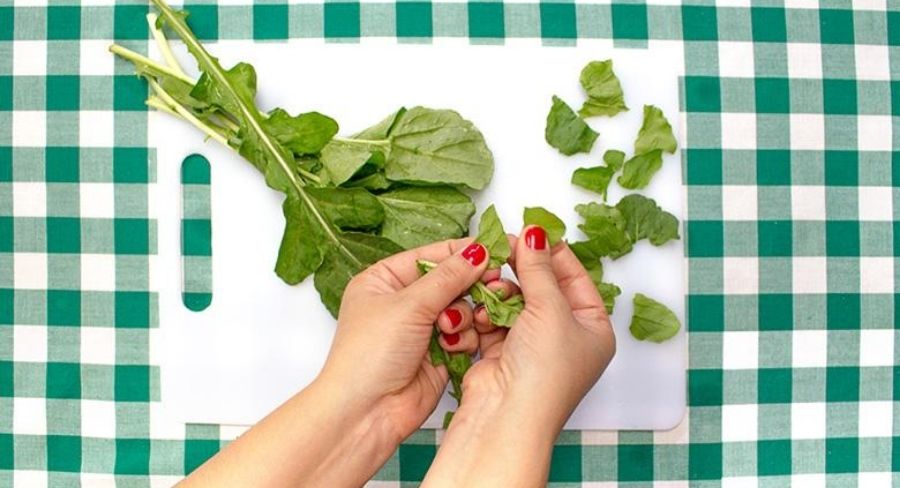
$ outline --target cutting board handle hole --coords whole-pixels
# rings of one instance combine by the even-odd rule
[[[208,160],[202,155],[194,153],[186,157],[181,163],[181,194],[182,216],[181,225],[182,303],[189,310],[199,312],[207,309],[212,304],[212,243],[211,168]]]

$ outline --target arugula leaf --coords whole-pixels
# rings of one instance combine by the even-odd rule
[[[398,245],[385,238],[368,234],[351,232],[346,232],[338,235],[342,247],[331,247],[327,250],[324,260],[314,275],[314,284],[321,297],[323,303],[332,315],[337,317],[344,289],[353,277],[370,265],[403,250]],[[340,249],[346,249],[350,252],[344,252]],[[349,258],[353,255],[355,260]]]
[[[588,168],[580,168],[576,169],[571,178],[571,183],[602,195],[605,202],[607,198],[608,188],[614,174],[622,167],[624,160],[624,153],[617,150],[607,150],[603,157],[606,166],[600,166]]]
[[[388,138],[392,131],[398,120],[404,116],[407,111],[406,107],[402,107],[395,112],[389,115],[374,125],[352,136],[353,139],[364,140],[383,140]]]
[[[338,131],[338,123],[331,118],[317,112],[310,112],[292,116],[279,107],[269,113],[269,117],[262,120],[262,124],[266,131],[273,136],[286,148],[298,155],[311,154],[316,154],[324,148]]]
[[[311,187],[307,190],[321,211],[332,224],[343,230],[368,230],[378,228],[385,220],[385,212],[377,198],[366,190],[359,188],[333,188],[327,187],[315,188]],[[315,225],[311,221],[310,226]]]
[[[593,283],[598,286],[601,283],[603,275],[603,267],[600,254],[595,253],[595,249],[587,242],[581,242],[570,243],[569,247],[586,270]]]
[[[623,188],[630,189],[641,189],[646,187],[652,178],[662,165],[662,155],[661,150],[657,149],[644,154],[637,155],[625,162],[622,175],[620,175],[617,181]]]
[[[678,219],[658,206],[654,200],[638,194],[629,194],[616,204],[616,208],[620,211],[624,218],[626,223],[625,229],[632,242],[636,242],[641,239],[647,238],[654,246],[659,246],[673,239],[679,239],[678,226]]]
[[[588,100],[583,105],[579,112],[582,117],[587,117],[600,115],[613,116],[620,112],[629,110],[624,101],[624,96],[620,83],[613,70],[613,63],[611,59],[604,61],[593,61],[587,64],[583,69],[580,76],[580,82],[588,96]]]
[[[674,313],[664,305],[638,292],[633,298],[634,310],[629,330],[634,337],[639,340],[647,340],[660,343],[675,336],[681,327],[680,321]]]
[[[476,209],[472,201],[467,195],[452,187],[442,186],[425,188],[421,187],[407,187],[389,191],[375,197],[384,208],[385,218],[380,234],[407,249],[446,239],[458,238],[468,233],[468,224]]]
[[[216,58],[209,57],[209,66],[203,66],[203,62],[199,59],[202,72],[200,77],[190,93],[193,98],[221,108],[230,114],[244,115],[242,107],[246,106],[255,107],[255,99],[257,88],[257,79],[255,69],[248,63],[238,63],[229,70],[221,69]],[[178,34],[178,29],[173,22],[173,26]],[[197,47],[202,48],[198,42]],[[197,57],[193,50],[191,52]],[[255,110],[252,114],[256,116]]]
[[[296,197],[290,196],[283,202],[283,210],[286,222],[275,268],[276,274],[288,284],[297,284],[315,272],[323,262],[325,250],[321,244],[321,237],[312,221],[307,208]]]
[[[598,258],[607,256],[615,259],[630,252],[632,248],[632,242],[625,230],[625,220],[618,208],[592,202],[593,203],[577,205],[576,210],[585,221],[579,227],[589,239],[573,245],[582,255],[594,255]]]
[[[550,245],[554,246],[561,240],[565,233],[566,229],[564,222],[551,212],[541,207],[525,207],[523,215],[524,226],[537,225],[541,227],[546,231]]]
[[[482,134],[472,123],[451,110],[436,110],[423,107],[414,107],[401,115],[390,130],[390,147],[385,164],[385,174],[389,180],[415,183],[464,185],[477,190],[483,189],[489,182],[493,173],[493,156],[486,144]]]
[[[511,249],[509,243],[506,233],[498,216],[494,205],[490,205],[482,214],[479,225],[479,231],[476,241],[484,245],[489,254],[489,263],[488,268],[498,268],[507,261],[511,253]]]
[[[353,177],[365,165],[372,155],[369,146],[354,144],[338,140],[333,140],[326,145],[322,149],[319,156],[325,172],[327,176],[327,181],[335,185],[342,185]]]
[[[604,302],[604,305],[608,314],[610,315],[614,313],[615,302],[617,297],[621,295],[621,288],[614,284],[601,282],[596,284],[599,293]]]
[[[593,130],[562,100],[553,95],[551,108],[546,118],[545,139],[549,144],[563,154],[569,156],[580,152],[589,153],[599,135]]]
[[[489,318],[494,325],[500,327],[510,327],[524,308],[525,304],[524,299],[522,295],[514,295],[505,299],[502,295],[502,290],[493,291],[485,286],[476,284],[469,291],[474,303],[484,306]]]
[[[385,177],[383,172],[377,172],[362,176],[357,176],[341,185],[348,188],[363,188],[372,191],[387,190],[392,186],[392,182]]]
[[[434,329],[429,343],[429,354],[430,362],[436,367],[446,363],[446,353],[440,345],[438,339],[438,333],[437,329]]]
[[[652,105],[644,105],[643,122],[634,145],[634,153],[638,155],[648,153],[655,150],[660,150],[671,154],[674,153],[677,147],[677,142],[672,131],[672,128],[663,113],[659,108]]]

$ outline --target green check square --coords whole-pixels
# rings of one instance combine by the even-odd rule
[[[822,44],[854,44],[854,23],[852,10],[824,9],[819,9],[820,29],[820,39]]]
[[[146,111],[145,101],[147,97],[147,84],[144,80],[133,75],[116,75],[113,79],[113,106],[116,111]],[[142,24],[146,24],[145,20]]]
[[[689,185],[721,185],[723,181],[723,157],[721,149],[696,149],[690,148],[686,150],[687,172],[687,181]]]
[[[436,446],[432,445],[406,444],[401,444],[399,449],[400,471],[400,481],[422,481],[432,462],[436,453]]]
[[[77,436],[48,435],[46,439],[47,453],[46,451],[47,467],[48,471],[73,472],[78,472],[81,470],[82,452],[81,437]]]
[[[115,398],[116,402],[146,402],[150,400],[150,370],[149,366],[143,365],[116,365],[114,378]]]
[[[395,4],[396,14],[396,33],[397,37],[432,37],[433,33],[433,20],[432,5],[430,2],[408,1],[406,2],[398,2]]]
[[[81,292],[77,290],[47,290],[47,321],[48,325],[57,326],[81,326]]]
[[[185,442],[184,465],[184,471],[187,475],[192,472],[219,451],[220,447],[220,441],[212,439],[187,439]]]
[[[212,252],[211,247],[211,221],[207,219],[182,219],[182,256],[211,256]]]
[[[261,4],[255,3],[253,6],[253,35],[255,40],[278,40],[287,39],[288,35],[288,4]]]
[[[759,149],[756,153],[756,181],[758,185],[770,185],[785,186],[791,184],[791,152],[788,150],[769,149],[765,150]]]
[[[358,38],[360,35],[360,4],[357,2],[326,2],[324,5],[324,36],[327,38]]]
[[[790,294],[760,294],[759,299],[759,330],[763,331],[768,330],[791,330],[794,324],[793,315],[793,296]]]
[[[719,112],[721,108],[721,94],[719,78],[707,76],[686,76],[684,81],[685,87],[685,98],[686,110],[689,112]]]
[[[648,32],[647,9],[646,4],[625,4],[613,3],[611,7],[613,34],[613,39],[621,39],[644,40],[648,39]]]
[[[758,246],[759,256],[792,256],[792,222],[789,220],[777,221],[774,220],[770,221],[758,221]]]
[[[648,481],[652,481],[654,476],[653,462],[654,458],[653,454],[654,452],[653,445],[618,445],[618,481],[623,482]]]
[[[722,332],[724,323],[724,297],[721,295],[688,295],[688,330],[691,332]]]
[[[77,6],[56,6],[50,5],[47,10],[47,40],[76,40],[81,38],[81,9]]]
[[[78,218],[64,217],[47,217],[47,251],[51,253],[76,253],[80,252],[81,235],[80,230],[80,222]]]
[[[789,80],[781,78],[755,78],[756,111],[759,113],[790,113],[790,103]]]
[[[130,475],[145,475],[149,474],[150,457],[150,439],[116,439],[115,454],[115,474]]]
[[[539,5],[541,30],[541,37],[548,39],[573,39],[577,37],[576,16],[575,5],[571,3],[552,3],[542,2]],[[613,14],[613,22],[615,22],[615,14]],[[615,35],[615,24],[613,30]]]
[[[149,10],[148,5],[116,5],[114,8],[114,36],[116,40],[145,40],[149,37],[148,26],[145,17]]]
[[[14,443],[12,434],[0,433],[0,469],[11,470],[15,467],[14,458]],[[9,486],[12,486],[11,482]]]
[[[14,290],[7,288],[0,288],[0,325],[10,325],[14,324],[14,302],[15,304]],[[9,218],[0,218],[0,235],[2,235],[3,227],[2,225],[3,219],[7,219],[12,220]],[[2,384],[3,380],[0,380],[0,384]]]
[[[830,474],[839,473],[857,473],[859,462],[859,439],[855,438],[829,438],[825,440],[826,444],[826,473]]]
[[[0,6],[0,40],[5,41],[14,39],[14,7],[10,6]]]
[[[79,183],[79,147],[71,147],[48,146],[45,150],[45,173],[47,182],[74,183]]]
[[[716,11],[716,7],[684,5],[682,10],[683,39],[686,41],[713,41],[718,40],[718,28]]]
[[[0,360],[0,397],[7,398],[14,396],[14,363],[10,361],[4,361]],[[2,459],[1,455],[0,459]]]
[[[116,218],[114,222],[115,250],[116,254],[148,254],[149,250],[149,223],[147,219],[140,219],[134,218],[124,219]]]
[[[688,371],[688,391],[689,399],[688,404],[691,406],[718,406],[722,405],[723,395],[723,374],[722,370],[716,369],[693,369]]]
[[[757,401],[761,404],[791,404],[793,384],[792,377],[792,372],[790,368],[762,368],[758,370],[758,396]]]
[[[79,76],[65,75],[63,76],[46,76],[46,109],[49,111],[64,111],[79,110],[80,106],[79,101],[80,88],[79,87]]]
[[[787,41],[785,10],[783,8],[751,7],[752,36],[754,41],[761,42],[783,42]]]
[[[77,363],[49,362],[46,365],[46,398],[77,399],[81,397],[81,378],[80,365]]]
[[[13,217],[5,216],[0,216],[0,252],[12,252],[14,248]]]
[[[859,401],[860,368],[856,367],[847,367],[830,367],[826,368],[826,400],[829,402],[855,402]]]
[[[13,154],[12,147],[6,146],[0,146],[0,182],[13,182],[13,168],[12,164],[13,158]]]
[[[150,326],[150,296],[148,292],[126,291],[116,291],[114,300],[115,306],[115,326],[125,328],[145,328]]]
[[[149,173],[148,152],[147,148],[141,147],[115,147],[113,150],[113,181],[117,183],[147,183],[149,180]]]
[[[757,443],[757,472],[759,476],[791,475],[792,456],[790,440],[764,440]]]
[[[186,3],[185,8],[189,13],[187,20],[188,25],[198,38],[203,41],[218,39],[219,32],[218,25],[218,9],[216,5],[198,4]]]
[[[709,221],[691,220],[686,223],[687,233],[688,255],[691,257],[720,257],[724,255],[723,235],[724,235],[722,221]]]
[[[857,112],[857,93],[856,82],[852,80],[834,79],[825,79],[823,82],[823,96],[824,110],[825,114],[855,115]]]
[[[857,221],[844,220],[846,221],[830,220],[825,222],[826,230],[826,255],[831,256],[856,257],[860,256],[860,223]]]
[[[470,38],[504,38],[505,34],[504,17],[504,4],[501,2],[480,2],[474,1],[468,3],[468,32]]]
[[[721,443],[691,443],[689,447],[689,456],[688,475],[690,480],[718,480],[722,478],[723,466],[723,452]]]
[[[859,180],[859,153],[855,151],[847,151],[829,150],[825,152],[825,184],[829,186],[846,186],[857,187]]]
[[[0,111],[8,111],[13,109],[13,77],[4,75],[0,77]]]
[[[826,301],[827,311],[827,328],[831,330],[856,330],[860,328],[861,316],[861,300],[859,294],[849,293],[828,293]]]
[[[893,46],[900,46],[900,11],[889,11],[887,14],[888,45]],[[2,19],[2,14],[0,14],[0,19]],[[2,21],[0,21],[0,26],[2,26]],[[1,28],[0,32],[2,32]]]

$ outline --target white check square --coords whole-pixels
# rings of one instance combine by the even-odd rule
[[[756,331],[727,331],[723,333],[723,369],[729,370],[742,369],[756,369],[758,366],[759,344],[759,333]]]
[[[754,404],[749,404],[745,405],[724,405],[722,408],[722,442],[731,442],[752,441],[758,439],[758,433],[757,429],[758,421],[758,406]]]
[[[49,479],[47,471],[23,470],[17,470],[13,471],[12,486],[19,487],[40,488],[49,486]]]
[[[26,147],[41,147],[46,145],[46,112],[33,110],[20,110],[12,112],[12,136],[13,146]]]
[[[721,117],[722,129],[722,145],[723,149],[755,149],[757,144],[757,120],[755,114],[739,113],[723,113]]]
[[[859,115],[857,118],[857,145],[859,150],[864,151],[891,151],[893,147],[892,136],[892,117],[884,115]]]
[[[788,73],[790,78],[804,78],[821,79],[823,74],[821,47],[818,43],[794,43],[790,42],[786,44],[787,50]]]
[[[895,333],[894,329],[862,329],[860,332],[860,343],[859,350],[861,367],[885,367],[894,365],[894,355]]]
[[[821,221],[826,219],[826,207],[825,186],[807,186],[795,185],[791,187],[791,211],[793,220]]]
[[[892,477],[895,476],[895,473],[887,472],[862,472],[858,474],[858,487],[873,488],[896,488],[896,484],[894,486]]]
[[[116,346],[115,329],[111,327],[106,327],[83,325],[80,329],[80,363],[85,364],[108,365],[115,365],[115,354]]]
[[[725,77],[754,77],[754,48],[752,42],[737,42],[723,41],[718,43],[719,67],[720,76]]]
[[[43,325],[15,325],[13,328],[13,360],[17,362],[46,362],[48,358],[48,338],[47,327]]]
[[[858,433],[859,437],[891,437],[893,429],[893,403],[889,401],[864,401],[859,403],[859,410],[858,415],[859,419],[858,428]]]
[[[798,330],[793,332],[792,337],[792,365],[796,368],[811,367],[824,368],[827,364],[827,331],[823,330]]]
[[[115,214],[115,208],[114,183],[81,183],[79,187],[80,209],[80,216],[83,218],[113,218]]]
[[[79,41],[80,51],[80,74],[83,76],[110,76],[114,74],[115,58],[108,50],[111,40],[85,40],[83,39]]]
[[[889,257],[860,257],[860,290],[862,293],[883,294],[892,294],[894,291],[894,259]]]
[[[856,80],[863,80],[889,81],[891,78],[890,74],[889,53],[888,46],[884,45],[870,45],[856,44],[855,52]]]
[[[115,291],[116,277],[116,259],[114,255],[108,254],[81,254],[81,289],[93,291]]]
[[[111,401],[91,400],[81,400],[81,431],[80,435],[83,437],[104,438],[116,438],[116,419],[115,402]]]
[[[814,294],[825,293],[827,290],[827,263],[825,257],[794,257],[792,260],[792,289],[794,293],[799,294],[805,293]]]
[[[791,439],[795,440],[808,439],[821,439],[825,438],[826,432],[826,407],[824,403],[793,403],[791,406]]]
[[[41,40],[17,40],[12,42],[13,52],[13,76],[45,76],[47,73],[47,41]]]
[[[724,220],[747,221],[752,221],[757,219],[758,200],[757,191],[757,186],[753,185],[726,185],[722,187],[722,210]]]
[[[150,402],[150,434],[153,438],[176,439],[185,439],[185,425],[172,418],[169,414],[163,407],[161,402]]]
[[[18,289],[47,289],[48,275],[48,268],[47,255],[44,253],[31,253],[15,252],[13,256],[14,287]]]
[[[727,257],[723,259],[724,283],[724,292],[727,294],[754,294],[758,293],[759,276],[759,258],[755,257]]]
[[[79,111],[79,141],[81,147],[114,147],[114,111]]]
[[[47,192],[46,183],[42,182],[14,182],[12,185],[13,209],[14,215],[18,217],[47,217]]]
[[[825,126],[823,114],[790,114],[790,135],[791,149],[798,150],[823,150],[825,146]]]
[[[47,435],[47,428],[46,398],[33,398],[17,397],[13,399],[13,433],[23,435]]]
[[[858,216],[860,221],[893,221],[893,188],[889,186],[858,187]]]

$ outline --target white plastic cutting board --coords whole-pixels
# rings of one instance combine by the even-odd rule
[[[475,198],[480,212],[493,201],[509,232],[519,231],[523,206],[545,206],[567,221],[570,239],[579,237],[574,204],[598,199],[568,182],[575,167],[599,164],[605,149],[618,148],[629,153],[641,121],[643,103],[662,107],[677,133],[679,129],[678,78],[683,57],[681,51],[665,47],[642,50],[614,50],[608,42],[581,42],[578,47],[542,47],[534,42],[485,47],[439,41],[436,45],[398,45],[394,41],[372,40],[357,44],[324,44],[320,39],[282,43],[222,42],[208,46],[226,67],[240,60],[251,62],[258,70],[260,106],[267,110],[277,105],[294,112],[316,110],[338,119],[345,135],[369,126],[403,105],[454,108],[483,131],[496,159],[493,183]],[[238,156],[204,139],[194,128],[163,114],[151,115],[151,143],[157,148],[158,186],[154,200],[159,242],[154,281],[159,290],[162,349],[162,398],[164,409],[175,418],[190,423],[252,424],[314,378],[326,357],[336,323],[320,303],[311,279],[294,288],[283,284],[272,271],[283,227],[279,195],[267,188],[258,172]],[[623,287],[613,318],[619,350],[612,364],[566,425],[570,429],[669,429],[681,421],[685,407],[686,344],[683,332],[665,344],[639,343],[628,332],[633,293],[640,291],[666,303],[684,321],[685,274],[682,240],[656,249],[642,241],[629,256],[607,265],[607,280]],[[198,314],[181,305],[179,241],[180,197],[179,166],[184,157],[195,152],[207,156],[212,165],[213,295],[211,307]],[[589,61],[612,58],[631,110],[612,119],[600,117],[589,121],[601,134],[591,155],[566,158],[544,143],[543,130],[552,94],[557,94],[577,109],[585,98],[577,81],[581,68]],[[645,193],[683,220],[680,154],[665,157],[665,164]],[[451,401],[447,396],[425,427],[437,427]],[[616,202],[623,193],[613,184],[609,201]],[[186,66],[195,66],[177,49]]]

